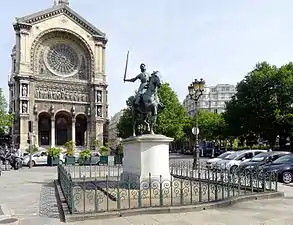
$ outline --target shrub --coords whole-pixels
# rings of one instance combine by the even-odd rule
[[[52,147],[53,148],[49,148],[48,151],[48,156],[52,158],[52,159],[56,159],[60,157],[60,154],[62,150],[60,148]]]
[[[69,156],[73,156],[73,151],[75,143],[71,140],[71,141],[66,142],[64,145],[64,146],[66,150],[66,154]]]

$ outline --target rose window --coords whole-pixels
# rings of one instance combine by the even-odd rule
[[[75,50],[69,46],[65,44],[57,44],[59,45],[55,45],[48,48],[46,53],[44,56],[45,62],[48,69],[53,73],[60,76],[66,76],[66,77],[75,75],[78,72],[80,64],[80,60],[79,56]]]

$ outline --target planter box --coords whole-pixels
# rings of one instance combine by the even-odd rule
[[[79,160],[79,164],[82,165],[95,165],[99,164],[100,160],[100,157],[91,157],[89,158],[85,160],[84,160],[80,158]]]
[[[115,156],[100,156],[100,164],[109,165],[114,165],[114,160],[115,162],[114,157]]]
[[[65,165],[74,165],[76,160],[74,156],[66,156],[65,161]]]
[[[118,164],[122,164],[123,160],[123,155],[121,154],[116,155],[114,157],[114,161],[115,165]]]
[[[47,161],[47,165],[50,166],[55,166],[59,165],[59,161],[60,161],[59,157],[55,159],[51,158],[53,157],[48,156]]]

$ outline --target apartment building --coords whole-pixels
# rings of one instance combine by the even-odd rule
[[[199,100],[198,107],[199,105],[199,109],[204,109],[213,112],[219,113],[223,113],[225,111],[226,101],[227,103],[236,92],[236,89],[234,85],[226,84],[218,84],[218,85],[206,87],[203,94]],[[195,114],[196,107],[194,101],[190,99],[188,94],[182,103],[185,107],[189,115],[192,116]]]

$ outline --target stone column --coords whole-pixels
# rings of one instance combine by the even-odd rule
[[[72,140],[75,144],[76,140],[75,141],[76,136],[75,128],[76,126],[76,120],[74,119],[72,119]]]
[[[86,137],[86,146],[89,150],[91,147],[91,138],[90,140],[91,133],[90,135],[91,125],[89,120],[87,124]]]
[[[55,118],[51,118],[51,147],[55,147]]]
[[[37,115],[34,123],[34,143],[36,147],[39,147],[39,130],[38,123],[39,125],[38,121],[38,117]]]

